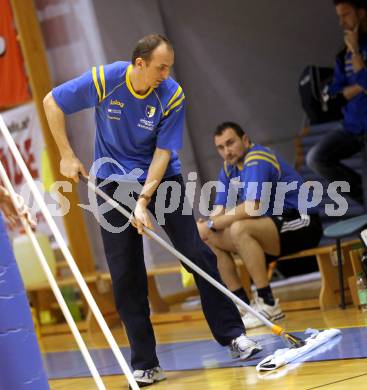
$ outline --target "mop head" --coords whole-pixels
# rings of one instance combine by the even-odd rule
[[[313,329],[309,329],[304,333],[312,335],[305,340],[305,345],[299,348],[286,348],[277,350],[271,355],[262,360],[256,367],[256,371],[269,371],[277,369],[285,365],[318,348],[328,342],[342,332],[338,329],[330,329],[320,332]]]

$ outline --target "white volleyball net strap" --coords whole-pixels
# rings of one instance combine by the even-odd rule
[[[41,211],[54,236],[56,241],[60,248],[71,271],[75,278],[103,333],[122,371],[126,376],[132,390],[140,390],[127,363],[119,348],[90,291],[76,263],[46,205],[9,131],[1,115],[0,116],[0,129],[33,195],[34,199]],[[51,271],[35,236],[26,218],[22,218],[23,225],[34,247],[52,289],[63,313],[70,327],[89,369],[97,385],[98,389],[106,389],[96,367],[80,334],[62,295],[55,279]],[[4,168],[2,164],[0,166],[0,174],[5,186],[11,195],[14,205],[18,205],[17,197]]]

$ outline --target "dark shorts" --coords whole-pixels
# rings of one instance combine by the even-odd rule
[[[297,210],[289,210],[280,216],[270,216],[278,229],[280,240],[280,256],[274,256],[266,254],[266,260],[268,263],[273,261],[280,257],[288,255],[297,252],[315,247],[318,245],[322,236],[323,232],[321,221],[318,214],[307,215],[303,214],[301,216]]]

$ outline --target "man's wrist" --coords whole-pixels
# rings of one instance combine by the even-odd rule
[[[138,199],[137,202],[140,205],[144,207],[148,207],[147,206],[150,202],[151,198],[148,195],[144,194],[140,194]]]
[[[217,232],[217,230],[214,225],[214,220],[210,219],[207,220],[207,225],[208,229],[214,232]]]
[[[75,154],[74,150],[71,146],[68,140],[67,140],[59,145],[58,146],[59,153],[61,158],[63,158],[67,159],[76,157]]]

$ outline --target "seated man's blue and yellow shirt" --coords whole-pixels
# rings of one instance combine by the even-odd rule
[[[225,163],[219,174],[219,180],[222,184],[222,189],[217,189],[215,204],[224,206],[230,208],[245,201],[252,201],[259,200],[265,207],[263,211],[263,215],[273,215],[275,211],[276,192],[279,183],[290,183],[295,182],[294,186],[295,188],[285,193],[284,204],[280,205],[282,210],[298,209],[298,196],[299,188],[303,181],[300,175],[282,159],[275,154],[271,149],[260,145],[252,145],[246,154],[242,163],[234,166]],[[279,206],[278,204],[276,209],[278,210]]]
[[[330,86],[329,94],[333,96],[343,92],[343,89],[348,86],[358,85],[365,89],[346,102],[343,108],[344,124],[344,129],[349,132],[356,134],[361,134],[367,132],[367,67],[365,66],[357,72],[354,71],[352,63],[352,53],[345,49],[338,54],[334,70],[333,82]],[[366,65],[367,63],[367,34],[362,34],[359,38],[360,53]]]
[[[92,68],[92,70],[53,89],[52,94],[57,104],[65,114],[71,114],[86,108],[95,107],[96,135],[94,156],[96,160],[105,157],[117,162],[108,162],[102,165],[96,173],[98,177],[104,179],[116,174],[121,175],[129,173],[137,167],[143,171],[138,180],[145,180],[156,147],[172,151],[170,162],[165,173],[165,177],[179,174],[181,168],[177,152],[182,148],[183,140],[184,116],[184,104],[185,96],[180,85],[170,77],[162,82],[157,88],[152,88],[144,95],[139,95],[133,90],[129,75],[132,68],[131,63],[119,61],[111,64]]]

